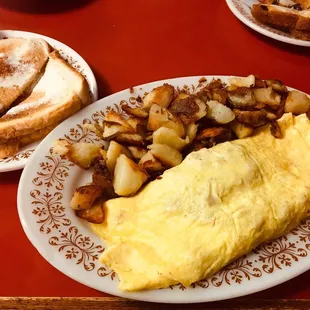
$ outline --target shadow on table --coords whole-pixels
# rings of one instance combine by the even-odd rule
[[[78,9],[98,0],[0,0],[0,7],[15,11],[26,13],[37,14],[51,14],[69,11]]]
[[[99,72],[92,68],[94,74],[98,85],[98,91],[99,91],[98,95],[98,99],[100,99],[109,95],[111,95],[112,92],[110,86],[105,79]]]

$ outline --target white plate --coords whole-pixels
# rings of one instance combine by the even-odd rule
[[[90,89],[92,97],[92,101],[98,100],[98,92],[97,83],[94,75],[91,69],[84,59],[76,52],[72,49],[64,44],[56,40],[43,35],[38,34],[29,32],[10,30],[0,30],[0,39],[12,37],[35,38],[41,38],[45,40],[53,47],[58,50],[63,57],[76,69],[83,74],[88,82]],[[21,148],[19,152],[13,156],[8,157],[4,159],[0,159],[0,173],[5,172],[17,170],[24,168],[29,159],[29,158],[39,144],[41,142],[37,142]]]
[[[252,16],[251,11],[252,4],[261,3],[257,0],[226,0],[227,5],[236,17],[245,24],[249,27],[258,32],[273,39],[287,43],[295,45],[310,47],[310,41],[300,40],[295,38],[288,33],[281,31],[263,24],[258,21]]]
[[[100,238],[92,232],[87,223],[76,217],[69,206],[69,202],[76,187],[86,183],[91,179],[91,172],[82,169],[53,153],[52,148],[54,141],[59,138],[66,138],[74,141],[79,140],[89,142],[96,139],[95,135],[85,131],[81,125],[103,118],[106,111],[113,109],[121,112],[120,104],[126,102],[132,105],[137,105],[135,98],[164,83],[168,83],[192,93],[203,85],[198,85],[199,77],[187,77],[156,82],[136,87],[132,95],[128,89],[100,100],[69,118],[52,131],[41,143],[32,156],[21,177],[18,192],[18,211],[22,225],[29,239],[44,258],[56,268],[68,276],[88,286],[107,293],[128,298],[147,301],[175,303],[189,303],[213,301],[236,297],[260,291],[284,282],[310,269],[310,219],[293,232],[271,243],[262,246],[246,256],[238,260],[209,279],[197,283],[190,288],[185,288],[181,285],[176,285],[170,288],[166,289],[132,293],[123,293],[117,289],[118,280],[114,273],[99,262],[98,258],[104,249]],[[223,80],[227,82],[227,77],[217,76]],[[213,77],[207,77],[208,81]]]

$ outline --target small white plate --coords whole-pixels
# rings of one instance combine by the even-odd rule
[[[272,242],[261,246],[250,253],[234,262],[210,278],[194,284],[189,289],[179,284],[166,289],[129,293],[122,292],[117,288],[118,280],[116,274],[100,263],[98,258],[105,248],[100,237],[94,234],[86,222],[76,217],[69,204],[76,187],[91,181],[91,171],[86,171],[53,153],[52,147],[55,139],[64,138],[74,141],[89,142],[99,139],[92,133],[87,131],[82,125],[86,123],[93,123],[97,120],[103,119],[106,112],[112,109],[118,112],[122,111],[120,104],[127,103],[133,106],[139,105],[136,98],[164,83],[168,83],[189,93],[195,92],[203,85],[198,82],[201,77],[188,77],[155,82],[135,87],[133,94],[128,89],[100,100],[74,115],[62,123],[44,139],[31,157],[21,176],[18,192],[18,212],[24,231],[32,243],[43,257],[56,268],[71,278],[92,288],[111,294],[127,298],[155,302],[178,303],[187,303],[204,302],[227,299],[249,294],[263,290],[279,284],[295,277],[310,268],[310,220],[306,221],[292,232]],[[227,83],[229,76],[215,76]],[[207,76],[208,82],[214,76]]]
[[[76,52],[72,49],[66,45],[56,40],[43,35],[38,34],[29,32],[10,30],[0,30],[0,39],[13,37],[32,38],[41,38],[50,44],[53,48],[57,49],[60,53],[68,62],[72,66],[77,70],[84,75],[89,85],[92,97],[92,102],[98,100],[98,92],[97,83],[94,75],[91,69],[84,59]],[[17,170],[24,168],[30,157],[40,142],[36,142],[21,148],[19,152],[13,156],[8,157],[4,159],[0,159],[0,173],[5,172]]]
[[[249,27],[258,32],[273,39],[287,43],[301,46],[310,47],[310,41],[300,40],[295,38],[288,33],[284,32],[263,24],[258,21],[252,16],[251,12],[251,8],[253,4],[261,3],[257,0],[226,0],[227,5],[233,13],[238,19]]]

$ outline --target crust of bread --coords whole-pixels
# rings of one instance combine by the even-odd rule
[[[83,105],[83,107],[88,105],[91,103],[91,99],[89,86],[84,76],[67,63],[61,56],[58,51],[57,52],[56,50],[51,53],[49,57],[55,61],[55,65],[60,66],[58,67],[62,69],[59,72],[70,88],[74,90],[81,100]]]
[[[305,8],[305,10],[310,8],[310,0],[294,0],[295,2],[300,4],[301,5],[304,10]]]
[[[11,39],[4,39],[0,40],[0,53],[2,57],[0,57],[0,113],[2,113],[8,109],[12,104],[35,79],[37,75],[41,70],[48,60],[48,56],[52,49],[44,40],[37,39],[9,38]],[[19,50],[23,50],[21,54],[17,54]],[[12,61],[12,54],[15,58]],[[29,69],[31,65],[31,72]]]
[[[12,140],[8,143],[2,144],[0,144],[0,159],[2,159],[11,156],[15,154],[19,151],[20,143],[18,139],[14,140]]]
[[[15,154],[19,151],[20,147],[22,147],[41,140],[47,136],[59,123],[56,123],[52,125],[42,129],[38,130],[33,133],[29,135],[23,136],[22,137],[10,140],[2,144],[0,144],[0,159],[2,159],[11,156]]]
[[[294,37],[305,40],[309,40],[310,26],[310,17],[304,16],[300,13],[301,11],[296,10],[287,8],[278,7],[275,5],[270,5],[254,4],[252,7],[252,13],[253,17],[262,23],[287,32],[290,32]]]

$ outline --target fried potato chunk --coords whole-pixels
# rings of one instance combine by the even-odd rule
[[[257,103],[254,96],[252,89],[245,87],[241,87],[233,89],[227,92],[229,101],[234,108],[253,108],[256,104]]]
[[[135,145],[142,146],[145,144],[142,136],[138,134],[123,133],[119,135],[114,139],[118,142],[130,145]]]
[[[235,115],[231,109],[224,105],[216,101],[212,100],[207,102],[208,108],[207,118],[215,120],[217,123],[222,124],[226,124],[234,120],[235,116]]]
[[[95,157],[100,156],[100,150],[102,146],[102,144],[87,143],[80,142],[72,144],[69,148],[69,152],[67,154],[67,158],[82,168],[87,169],[90,167]]]
[[[128,125],[124,126],[120,124],[111,122],[104,122],[103,125],[103,132],[102,136],[104,140],[108,140],[108,141],[113,139],[119,135],[123,133],[134,133],[134,129],[130,126]]]
[[[269,107],[273,109],[277,109],[279,106],[281,102],[281,96],[275,92],[272,88],[273,87],[269,87],[267,88],[263,88],[253,89],[253,93],[256,101],[260,103],[262,103],[269,106]]]
[[[123,105],[122,108],[126,113],[136,117],[138,118],[142,118],[143,119],[148,117],[148,112],[139,108],[133,108],[128,105]]]
[[[287,92],[287,88],[283,83],[282,81],[278,80],[266,80],[267,87],[268,86],[272,87],[272,89],[278,93],[283,94],[281,93],[285,93]]]
[[[284,110],[286,112],[290,112],[294,114],[300,114],[305,113],[309,110],[310,106],[310,98],[305,94],[301,92],[294,90],[289,92],[288,97],[286,98]]]
[[[163,144],[153,144],[148,146],[148,149],[150,149],[153,156],[166,166],[171,167],[172,167],[176,166],[180,164],[182,160],[182,155],[180,152],[173,148],[167,145]]]
[[[235,113],[236,119],[238,122],[247,124],[255,127],[260,126],[266,123],[266,111],[262,109],[263,110],[255,111],[244,111],[236,109],[234,109],[233,112]]]
[[[113,183],[115,192],[121,196],[129,196],[135,194],[141,187],[148,178],[147,172],[142,171],[137,164],[136,164],[130,159],[123,154],[121,154],[117,159],[114,174],[114,178]]]
[[[100,159],[101,158],[96,158],[94,161],[94,172],[92,176],[92,183],[97,186],[99,186],[103,191],[101,198],[102,201],[117,197],[114,191],[112,180],[112,175],[109,171],[108,169],[105,161]]]
[[[172,129],[174,129],[180,137],[184,137],[185,133],[185,130],[183,125],[179,118],[174,115],[166,109],[156,104],[153,104],[150,110],[149,117],[147,125],[147,129],[151,131],[155,131],[159,128],[163,126]]]
[[[182,96],[178,96],[172,103],[169,109],[169,111],[170,111],[180,119],[184,125],[187,125],[196,121],[200,119],[206,115],[207,111],[207,106],[203,101],[196,97],[192,96],[187,96],[182,98]]]
[[[114,141],[111,141],[108,148],[106,156],[106,164],[108,169],[111,174],[114,172],[115,164],[116,166],[116,161],[120,154],[124,154],[128,157],[131,158],[132,156],[130,151],[124,146]]]
[[[147,150],[141,147],[137,146],[128,146],[128,148],[132,155],[135,159],[139,159],[140,160],[147,152]]]
[[[186,137],[188,137],[190,143],[193,142],[196,137],[198,129],[198,125],[194,123],[190,123],[192,124],[188,124],[185,128]]]
[[[249,88],[254,86],[255,84],[255,77],[254,75],[250,75],[247,77],[235,77],[229,78],[229,83],[232,85],[239,87],[245,87]]]
[[[231,127],[233,131],[239,139],[242,139],[251,136],[253,132],[253,127],[249,125],[237,122],[233,122],[231,125]]]
[[[98,224],[100,224],[104,222],[104,212],[103,207],[101,202],[98,202],[98,203],[91,207],[91,208],[83,210],[77,210],[75,213],[78,217],[91,223]]]
[[[139,162],[139,166],[144,170],[151,174],[154,172],[162,171],[165,169],[163,165],[156,159],[155,158],[151,152],[152,151],[148,151],[141,159]]]
[[[151,107],[154,103],[162,107],[167,108],[173,100],[175,92],[174,87],[168,84],[165,84],[154,89],[144,97],[142,109],[146,111],[149,111]]]
[[[275,121],[270,123],[270,131],[272,135],[276,138],[282,138],[282,134],[281,129],[277,122]]]
[[[53,151],[57,154],[63,156],[67,154],[70,150],[70,148],[71,144],[66,140],[62,139],[59,139],[54,142],[54,146]]]
[[[96,199],[97,199],[101,196],[103,192],[102,188],[96,185],[87,185],[79,187],[76,190],[73,197],[70,202],[70,207],[75,210],[79,210],[86,209],[90,208]]]
[[[153,143],[156,144],[165,144],[172,147],[177,150],[180,151],[190,142],[189,138],[184,139],[180,138],[178,134],[172,129],[166,128],[167,127],[162,127],[158,129],[153,133]]]

